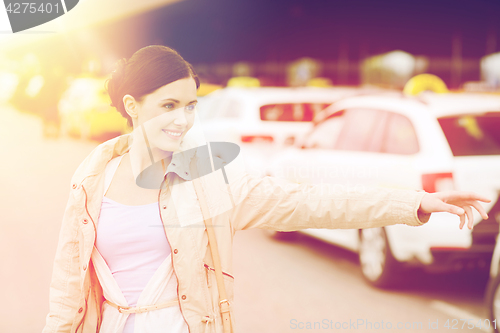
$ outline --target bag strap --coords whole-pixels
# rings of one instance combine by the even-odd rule
[[[225,288],[217,243],[214,231],[207,204],[205,200],[205,195],[199,178],[197,178],[192,180],[198,199],[206,227],[208,236],[208,240],[212,256],[216,276],[217,286],[219,293],[219,303],[224,333],[232,333],[229,304]]]

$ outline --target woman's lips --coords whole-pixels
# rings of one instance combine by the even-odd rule
[[[183,132],[181,131],[172,131],[163,129],[162,131],[169,137],[174,140],[179,140],[181,137]]]

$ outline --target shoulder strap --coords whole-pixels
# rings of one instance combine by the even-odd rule
[[[200,205],[207,231],[209,243],[213,261],[219,294],[219,303],[223,326],[224,333],[232,333],[229,304],[227,297],[223,278],[221,265],[218,248],[207,204],[205,200],[205,195],[199,178],[197,178],[192,180]]]

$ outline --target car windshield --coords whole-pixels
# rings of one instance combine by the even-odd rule
[[[500,112],[490,112],[482,114],[475,114],[452,116],[444,117],[438,119],[450,146],[454,156],[496,155],[500,155]]]

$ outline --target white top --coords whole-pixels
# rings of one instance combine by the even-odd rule
[[[145,205],[131,206],[118,203],[104,196],[99,217],[96,241],[92,254],[92,258],[99,281],[103,289],[104,297],[115,304],[122,306],[144,306],[163,303],[177,299],[177,280],[172,268],[170,248],[163,227],[157,202]],[[168,332],[177,333],[188,333],[188,328],[178,305],[136,314],[123,314],[105,302],[103,308],[103,319],[100,332],[110,333],[157,332],[161,329],[169,328]],[[109,186],[123,155],[113,159],[107,164],[105,172],[105,194]]]

